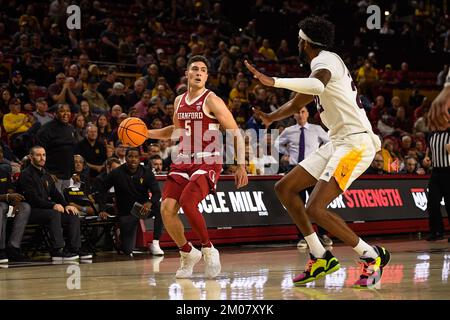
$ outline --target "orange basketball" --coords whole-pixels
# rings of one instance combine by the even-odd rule
[[[136,147],[142,145],[147,139],[147,127],[145,123],[140,119],[135,117],[131,117],[122,121],[119,126],[118,131],[118,137],[124,144],[132,147]]]

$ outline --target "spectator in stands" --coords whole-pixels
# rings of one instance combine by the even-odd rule
[[[155,58],[151,54],[147,53],[147,49],[145,43],[144,45],[143,43],[139,45],[137,49],[136,64],[138,68],[138,70],[143,70],[145,66],[149,66],[149,65],[154,63],[155,62]]]
[[[87,127],[87,131],[86,138],[77,144],[75,148],[75,154],[80,154],[84,158],[87,165],[90,169],[90,177],[93,178],[97,176],[103,169],[103,165],[106,159],[106,148],[104,143],[98,141],[98,127],[92,124]]]
[[[122,108],[120,105],[113,105],[111,109],[109,122],[111,130],[115,130],[118,126],[120,122],[120,120],[119,119],[121,114],[123,113]],[[110,136],[112,133],[113,132],[110,132]]]
[[[71,113],[68,104],[58,104],[55,114],[55,118],[40,128],[37,134],[37,140],[38,144],[45,148],[48,159],[46,162],[46,167],[49,173],[57,178],[55,185],[57,189],[60,193],[69,186],[70,179],[74,165],[73,164],[74,149],[76,142],[74,129],[70,124]]]
[[[23,170],[18,182],[19,189],[31,207],[31,212],[29,222],[32,223],[44,224],[49,228],[51,235],[51,256],[53,261],[71,260],[75,260],[79,258],[86,259],[92,258],[92,254],[81,251],[80,228],[80,220],[78,216],[78,211],[75,207],[68,205],[62,194],[56,188],[53,179],[45,169],[46,157],[45,149],[39,146],[34,146],[30,151],[30,164],[27,168]],[[68,243],[65,245],[62,226],[67,227],[68,237]]]
[[[83,114],[76,114],[73,121],[74,131],[74,136],[76,143],[80,142],[81,141],[85,138],[87,125],[85,117]]]
[[[89,168],[85,164],[84,158],[80,155],[74,155],[74,168],[73,173],[70,180],[70,184],[69,188],[75,188],[83,192],[85,196],[90,201],[92,205],[87,205],[84,203],[82,204],[73,202],[69,202],[70,205],[76,207],[81,214],[86,215],[94,215],[95,211],[93,206],[95,202],[91,194],[92,192],[91,183],[89,180]],[[68,189],[65,189],[65,196],[67,193]],[[68,199],[67,195],[65,199]]]
[[[20,194],[14,192],[10,174],[1,168],[0,169],[0,264],[11,262],[28,262],[29,258],[21,252],[21,244],[26,225],[27,225],[30,214],[30,207],[28,203],[24,202],[24,197]],[[10,237],[6,244],[6,230],[7,214],[11,205],[13,210],[14,221]]]
[[[159,119],[163,117],[164,115],[162,111],[161,110],[163,107],[159,97],[155,97],[151,98],[147,109],[147,113],[145,117],[143,118],[142,119],[149,128],[152,124],[155,119]]]
[[[81,114],[85,117],[86,123],[93,123],[96,119],[96,117],[92,114],[92,110],[88,100],[84,99],[82,99],[80,103],[80,114]]]
[[[412,125],[411,121],[409,117],[407,117],[406,112],[404,107],[401,106],[397,108],[395,122],[394,120],[394,125],[395,131],[401,135],[405,134],[413,132],[412,131]]]
[[[66,77],[63,72],[56,75],[56,82],[50,85],[48,89],[48,93],[51,99],[52,104],[59,104],[66,103],[70,105],[68,106],[73,106],[77,104],[77,98],[72,90],[75,88],[75,82]]]
[[[369,168],[364,172],[364,174],[377,175],[389,174],[389,172],[385,171],[384,168],[384,160],[382,155],[379,151],[375,156],[373,161]]]
[[[151,170],[139,164],[140,160],[140,153],[138,148],[129,148],[126,152],[126,163],[107,175],[100,187],[101,189],[99,200],[100,214],[103,218],[107,215],[105,211],[106,197],[106,193],[112,186],[115,190],[120,227],[120,234],[122,242],[122,249],[125,254],[131,256],[136,242],[136,234],[140,219],[131,213],[136,202],[143,206],[140,213],[143,216],[155,216],[154,233],[154,239],[151,244],[150,249],[153,255],[162,255],[164,254],[159,245],[159,239],[161,235],[163,226],[160,211],[160,201],[161,193],[158,183]]]
[[[108,112],[109,110],[109,106],[106,101],[102,94],[97,90],[99,82],[98,83],[98,78],[97,78],[93,76],[89,78],[88,83],[88,88],[87,90],[83,92],[83,97],[87,99],[91,108],[94,113],[98,113],[103,114]]]
[[[0,109],[1,117],[3,117],[3,115],[9,112],[9,103],[11,99],[11,94],[8,88],[2,88],[1,92],[0,103]]]
[[[358,83],[359,90],[363,95],[368,97],[372,99],[374,95],[374,89],[377,84],[378,80],[378,71],[374,68],[369,60],[366,60],[363,66],[358,69],[356,80]]]
[[[22,81],[23,81],[22,75],[20,71],[17,70],[12,72],[11,77],[12,77],[8,89],[11,94],[11,96],[18,99],[24,103],[29,103],[29,95],[28,90]]]
[[[380,80],[381,84],[391,86],[395,84],[397,80],[395,76],[395,72],[392,69],[392,65],[390,64],[386,64],[384,70],[381,75]]]
[[[47,112],[48,108],[48,105],[46,99],[42,97],[41,97],[36,100],[36,110],[32,114],[41,125],[42,126],[54,119],[54,115]]]
[[[135,81],[134,86],[134,90],[128,94],[127,99],[127,104],[128,108],[130,108],[134,106],[138,101],[140,101],[144,92],[145,86],[144,82],[141,80],[139,79]]]
[[[401,140],[399,152],[401,156],[402,157],[404,158],[405,157],[412,146],[413,142],[412,137],[408,134],[401,136]]]
[[[270,46],[269,40],[267,39],[263,39],[262,46],[259,48],[258,53],[263,56],[264,60],[269,61],[278,61],[278,59],[274,51]]]
[[[99,116],[96,121],[96,125],[98,130],[98,133],[97,140],[101,143],[105,144],[105,146],[110,143],[112,139],[111,135],[112,131],[110,123],[107,116],[105,115],[99,115]]]
[[[98,92],[102,94],[103,97],[107,97],[112,93],[112,89],[115,82],[117,78],[117,67],[113,66],[110,66],[107,71],[107,73],[106,78],[101,81],[98,88]]]
[[[35,121],[37,120],[30,114],[20,113],[21,109],[21,103],[19,99],[14,98],[10,100],[10,113],[4,115],[3,120],[3,127],[4,127],[9,139],[9,143],[14,153],[21,157],[27,153],[26,150],[30,148],[33,144],[34,135],[41,125]]]
[[[115,82],[112,88],[112,93],[108,96],[107,101],[108,105],[111,106],[119,105],[123,110],[124,112],[128,111],[127,104],[127,100],[124,92],[125,86],[120,82]]]
[[[109,21],[107,24],[107,29],[102,32],[100,36],[102,43],[101,49],[102,57],[105,61],[114,62],[118,61],[119,53],[119,36],[117,32],[116,34],[115,27],[115,22]]]
[[[242,104],[248,104],[249,102],[248,84],[247,79],[242,79],[238,81],[237,81],[236,85],[237,86],[232,89],[231,90],[230,95],[228,98],[228,103],[231,107],[231,104],[234,98],[238,98],[240,99]]]
[[[384,115],[389,113],[388,107],[385,103],[385,98],[380,95],[376,97],[375,102],[372,106],[370,110],[370,115],[369,117],[373,126],[376,126],[380,118]]]
[[[151,98],[151,91],[149,90],[145,90],[143,93],[140,101],[134,105],[135,110],[136,108],[137,115],[139,118],[144,119],[147,115],[147,110],[149,107]]]
[[[155,155],[151,155],[153,156],[149,157],[149,166],[152,170],[155,175],[160,175],[165,174],[168,172],[163,172],[163,162],[162,158],[158,155],[157,154]]]
[[[408,63],[404,62],[401,65],[401,70],[398,71],[396,75],[397,81],[398,86],[400,86],[400,88],[408,88],[412,85],[412,81],[410,77],[409,67]]]
[[[126,153],[126,147],[119,139],[116,144],[116,147],[114,153],[114,157],[116,157],[120,162],[120,164],[124,164],[126,161],[125,157]]]
[[[403,174],[416,174],[420,175],[425,174],[425,171],[419,166],[417,161],[414,157],[410,156],[406,156],[404,162],[404,168],[398,173]]]

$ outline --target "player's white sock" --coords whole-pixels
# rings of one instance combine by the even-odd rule
[[[311,254],[316,258],[323,258],[326,252],[326,251],[315,232],[313,232],[313,233],[309,235],[304,237],[307,242],[310,249]]]
[[[356,247],[352,248],[360,255],[358,256],[362,256],[369,257],[375,259],[379,256],[378,255],[374,248],[368,244],[360,238],[359,237],[359,241]]]

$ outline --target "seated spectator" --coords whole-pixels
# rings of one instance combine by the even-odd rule
[[[114,157],[118,159],[120,163],[121,164],[125,163],[125,157],[126,147],[122,142],[118,140],[116,143],[116,147],[114,153]]]
[[[401,70],[398,71],[396,75],[397,80],[397,84],[402,88],[409,88],[412,84],[409,71],[409,65],[405,62],[404,61],[401,65]]]
[[[397,108],[396,117],[394,123],[394,127],[396,132],[401,135],[405,134],[413,132],[412,131],[412,125],[411,121],[409,117],[407,117],[406,112],[404,107],[401,106]]]
[[[66,201],[61,193],[57,190],[53,179],[47,172],[45,168],[46,158],[46,154],[45,149],[39,146],[35,146],[30,151],[30,164],[27,168],[23,170],[18,182],[18,188],[31,207],[31,212],[29,220],[30,223],[45,224],[48,228],[51,234],[51,256],[53,261],[71,260],[75,260],[79,258],[86,259],[92,258],[92,254],[81,251],[80,226],[80,221],[77,208],[69,205]],[[65,227],[68,233],[68,243],[65,245],[62,226]]]
[[[120,105],[113,105],[111,109],[109,122],[111,130],[115,130],[118,126],[120,121],[119,118],[122,113],[123,113],[122,109]]]
[[[360,67],[357,73],[356,81],[358,82],[358,86],[359,90],[364,96],[368,96],[371,99],[373,99],[375,86],[377,85],[378,79],[378,71],[374,68],[369,60],[366,60],[363,66]]]
[[[122,107],[123,108],[125,108],[124,111],[128,111],[127,103],[127,99],[125,95],[125,85],[120,82],[115,82],[112,88],[112,92],[107,98],[107,102],[109,106],[113,106],[118,105]]]
[[[278,61],[278,59],[274,51],[270,46],[269,40],[268,39],[264,39],[262,43],[262,46],[259,48],[258,53],[267,61]]]
[[[96,121],[96,115],[95,117],[92,113],[92,110],[88,100],[84,99],[80,101],[80,114],[82,114],[85,118],[87,124],[90,123],[94,123],[95,119]]]
[[[395,150],[395,146],[394,143],[395,142],[390,139],[385,139],[382,146],[381,154],[383,158],[383,167],[384,171],[389,172],[397,172],[399,171],[400,163],[400,159]]]
[[[97,88],[99,83],[97,78],[95,77],[90,77],[88,81],[88,89],[82,93],[83,97],[87,99],[88,102],[94,113],[107,113],[109,110],[109,106],[106,101],[102,94],[98,92]]]
[[[97,176],[103,169],[103,165],[106,158],[106,148],[104,143],[98,141],[98,128],[92,124],[87,127],[87,131],[86,138],[77,144],[75,148],[75,154],[80,154],[85,160],[87,165],[90,169],[90,177],[93,178]]]
[[[86,134],[86,129],[87,125],[85,116],[82,114],[76,114],[73,121],[74,131],[74,135],[76,142],[77,143],[81,141],[85,138]]]
[[[147,115],[147,110],[149,106],[151,98],[151,91],[147,90],[146,89],[143,93],[140,101],[134,105],[135,110],[136,108],[137,115],[139,118],[144,119]]]
[[[407,155],[412,146],[413,142],[412,137],[409,135],[407,134],[403,136],[402,135],[401,139],[399,151],[401,157],[405,158]]]
[[[74,107],[77,103],[77,98],[72,90],[75,90],[75,80],[69,76],[67,79],[64,73],[57,74],[55,83],[51,84],[48,89],[48,94],[51,100],[52,105],[57,104],[67,103],[71,107],[71,111],[74,111]]]
[[[111,138],[112,131],[111,126],[109,120],[107,116],[102,114],[97,118],[96,125],[98,129],[98,135],[97,140],[102,143],[106,145],[110,143],[112,139]]]
[[[411,175],[409,174],[414,175],[416,174],[421,175],[425,174],[425,173],[424,169],[419,166],[417,161],[414,157],[408,156],[406,156],[404,161],[404,165],[403,169],[401,169],[399,173],[402,174]]]
[[[36,109],[37,110],[32,113],[33,115],[41,125],[41,126],[45,124],[53,119],[53,115],[47,112],[48,108],[48,106],[47,102],[44,97],[43,99],[42,97],[36,100]]]
[[[8,85],[8,90],[13,98],[17,98],[25,104],[30,102],[29,97],[28,89],[26,87],[23,83],[23,80],[22,75],[20,71],[17,70],[12,72],[11,76],[11,80],[9,86]]]
[[[134,86],[134,90],[130,92],[127,96],[127,106],[128,110],[132,107],[138,102],[140,101],[144,92],[145,86],[144,81],[140,79],[139,79],[135,81]]]
[[[229,95],[229,106],[231,106],[231,104],[234,98],[238,98],[240,99],[242,104],[248,104],[249,102],[248,83],[246,79],[240,79],[236,84],[236,85],[231,91]]]
[[[162,158],[158,155],[154,155],[150,157],[149,158],[149,166],[152,170],[155,175],[158,175],[167,174],[167,172],[164,172],[163,169],[163,162]]]
[[[21,104],[19,99],[10,99],[10,113],[4,115],[3,120],[3,125],[8,136],[11,147],[15,154],[21,157],[25,155],[29,149],[34,143],[34,137],[40,127],[40,123],[30,114],[26,115],[27,114],[20,113],[21,109]]]
[[[80,212],[80,214],[89,215],[94,215],[95,211],[93,206],[94,204],[94,200],[91,194],[92,190],[91,188],[91,184],[89,180],[89,168],[86,166],[84,158],[80,155],[74,155],[74,169],[73,174],[70,180],[69,188],[75,188],[78,190],[83,192],[83,198],[87,199],[82,202],[88,201],[93,205],[87,205],[87,203],[81,203],[74,200],[74,202],[70,202],[70,198],[67,195],[68,189],[64,190],[64,194],[66,195],[66,200],[68,200],[70,205],[76,207]]]
[[[381,75],[380,80],[383,85],[394,85],[397,81],[395,75],[395,73],[392,68],[391,64],[386,64],[384,70]]]
[[[107,74],[105,78],[100,83],[98,87],[98,92],[104,97],[108,97],[111,93],[112,95],[112,89],[115,82],[117,78],[117,67],[113,66],[110,66],[107,71]]]
[[[21,252],[21,244],[24,232],[30,216],[30,205],[23,201],[26,199],[20,194],[14,192],[10,174],[1,168],[0,169],[0,264],[11,262],[27,262],[31,260]],[[6,244],[6,230],[7,214],[11,205],[13,208],[14,221],[10,238]]]
[[[383,157],[381,153],[376,153],[375,157],[370,166],[363,174],[378,175],[388,174],[390,172],[388,172],[383,169],[384,167],[384,162]]]

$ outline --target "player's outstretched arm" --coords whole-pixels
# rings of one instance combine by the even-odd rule
[[[173,124],[160,129],[154,129],[148,130],[148,134],[147,135],[149,139],[172,139],[177,140],[181,134],[180,130],[176,130],[180,128],[179,123],[177,117],[177,113],[175,112],[172,119],[173,120]],[[175,100],[175,105],[178,105],[180,97],[179,95]]]
[[[214,94],[213,94],[208,97],[207,104],[209,111],[213,113],[219,122],[222,127],[226,130],[231,130],[235,141],[235,152],[237,160],[238,167],[235,174],[235,184],[238,189],[248,184],[248,178],[245,166],[245,143],[238,126],[231,113],[225,104],[222,99]]]
[[[297,93],[295,97],[284,104],[279,108],[271,113],[268,114],[256,109],[252,110],[259,115],[265,126],[267,127],[273,122],[281,120],[286,118],[292,115],[300,110],[304,106],[311,102],[314,96]]]
[[[148,130],[148,135],[147,135],[149,139],[170,139],[172,136],[173,131],[174,133],[175,128],[174,124],[160,129],[154,129]]]
[[[273,86],[278,88],[282,88],[291,90],[295,92],[310,95],[320,95],[324,90],[331,77],[331,72],[327,69],[320,69],[315,71],[307,78],[284,78],[270,77],[264,74],[259,71],[254,67],[246,60],[244,62],[246,66],[253,75],[263,84],[267,86]]]

